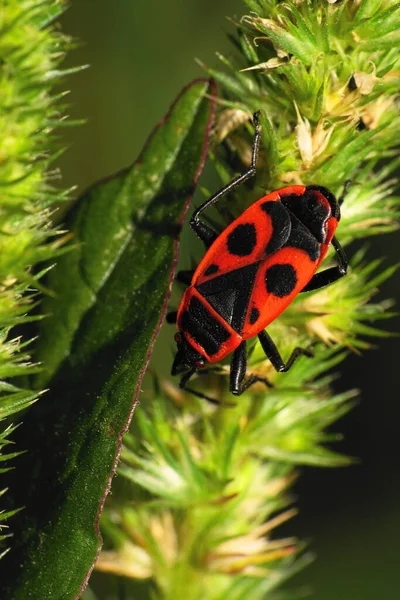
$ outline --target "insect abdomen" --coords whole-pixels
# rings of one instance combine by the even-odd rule
[[[237,334],[194,288],[190,287],[186,292],[179,311],[177,323],[179,330],[183,332],[190,344],[211,362],[216,362],[228,354],[241,343],[241,336]]]

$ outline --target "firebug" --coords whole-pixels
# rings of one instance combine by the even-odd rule
[[[338,200],[327,188],[316,185],[293,185],[276,190],[257,200],[219,234],[199,218],[203,212],[255,174],[261,136],[258,111],[254,116],[254,134],[251,165],[244,173],[234,179],[197,208],[191,217],[190,226],[206,246],[207,251],[194,272],[181,272],[180,279],[189,285],[184,294],[178,312],[169,314],[169,322],[176,321],[178,332],[175,336],[177,352],[172,368],[172,375],[182,374],[180,387],[185,389],[190,377],[210,363],[216,363],[232,353],[230,368],[230,392],[238,396],[259,380],[270,386],[267,379],[252,375],[245,380],[247,364],[246,341],[257,336],[267,357],[278,372],[287,372],[300,355],[312,356],[310,351],[296,347],[286,363],[265,328],[280,315],[299,293],[314,290],[334,282],[346,274],[348,265],[345,254],[334,235],[340,219],[340,208],[344,195]],[[331,244],[335,248],[339,264],[316,274]],[[198,396],[213,400],[194,390],[190,390]]]

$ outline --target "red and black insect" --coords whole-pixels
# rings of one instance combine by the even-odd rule
[[[344,251],[334,236],[340,217],[340,207],[343,197],[338,201],[328,189],[315,185],[293,185],[272,192],[252,204],[220,234],[199,219],[203,211],[255,174],[260,141],[259,113],[254,113],[255,131],[252,150],[252,160],[250,168],[216,193],[194,211],[189,225],[209,249],[194,272],[181,272],[180,279],[189,285],[182,299],[178,312],[169,314],[169,321],[176,321],[178,332],[175,336],[178,350],[172,368],[172,375],[183,374],[179,387],[184,388],[191,377],[209,363],[215,363],[233,352],[230,368],[230,391],[235,395],[240,395],[258,380],[270,385],[266,379],[252,375],[245,381],[247,360],[246,353],[246,341],[257,335],[266,355],[278,372],[288,371],[300,354],[311,356],[308,350],[296,348],[285,363],[265,328],[284,311],[298,293],[317,289],[333,282],[346,274],[348,265]],[[338,265],[315,274],[331,243],[337,253]],[[203,394],[190,390],[199,396]]]

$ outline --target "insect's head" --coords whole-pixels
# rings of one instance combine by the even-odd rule
[[[174,360],[171,373],[173,376],[181,374],[189,369],[194,369],[192,368],[201,369],[206,365],[206,359],[196,350],[195,350],[185,338],[181,332],[176,333],[174,338],[177,344],[177,353]]]
[[[304,193],[299,196],[290,194],[282,197],[282,204],[288,208],[307,228],[320,244],[325,241],[326,233],[326,224],[331,215],[338,221],[340,220],[340,206],[334,195],[328,189],[321,186],[311,185],[306,188]]]
[[[308,196],[310,196],[308,200],[311,209],[318,213],[318,205],[322,206],[321,205],[321,197],[330,204],[331,215],[339,221],[340,219],[340,204],[344,200],[338,201],[332,192],[331,192],[326,188],[321,186],[315,185],[311,185],[307,187]],[[345,189],[348,184],[346,183]]]

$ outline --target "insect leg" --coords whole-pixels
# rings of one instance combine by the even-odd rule
[[[204,399],[212,403],[217,405],[221,404],[219,401],[209,397],[196,390],[187,387],[187,384],[191,377],[196,373],[196,370],[197,369],[193,368],[185,374],[182,378],[179,384],[179,387],[184,390],[188,391],[192,394],[199,398]]]
[[[231,192],[237,187],[251,177],[255,175],[256,171],[256,166],[259,150],[261,135],[261,129],[259,123],[259,117],[260,111],[253,114],[254,127],[255,131],[253,140],[251,165],[245,172],[235,178],[213,195],[194,211],[190,221],[190,225],[197,235],[204,243],[208,248],[219,235],[214,230],[200,220],[199,217],[203,211],[227,194]]]
[[[176,279],[177,281],[186,285],[189,286],[193,277],[195,270],[195,269],[191,270],[182,270],[177,272]]]
[[[191,388],[187,387],[187,384],[190,378],[196,373],[196,369],[194,367],[184,375],[181,380],[179,384],[180,388],[189,392],[198,398],[203,399],[213,404],[218,405],[229,406],[227,407],[236,406],[232,403],[223,403],[216,399],[210,397],[198,391]],[[205,373],[205,371],[197,373],[201,374]]]
[[[230,367],[230,385],[229,387],[232,394],[236,395],[240,395],[243,381],[246,373],[247,361],[246,342],[242,341],[240,345],[236,348],[233,354]]]
[[[230,390],[233,395],[239,396],[251,386],[257,382],[261,382],[270,387],[273,385],[265,378],[254,375],[251,375],[246,382],[243,381],[246,373],[247,361],[246,342],[243,341],[234,352],[232,357],[230,371]]]
[[[266,331],[261,331],[258,335],[259,340],[266,355],[277,372],[286,372],[289,370],[300,355],[304,355],[310,357],[314,356],[311,351],[298,347],[294,349],[288,361],[285,363],[272,339]]]
[[[171,311],[166,314],[166,322],[169,324],[175,324],[177,320],[178,311]]]
[[[334,267],[329,268],[319,273],[315,274],[308,284],[303,288],[302,292],[306,292],[318,289],[330,284],[336,281],[345,275],[346,275],[348,267],[348,262],[345,253],[337,239],[333,236],[332,243],[338,257],[339,265]]]

